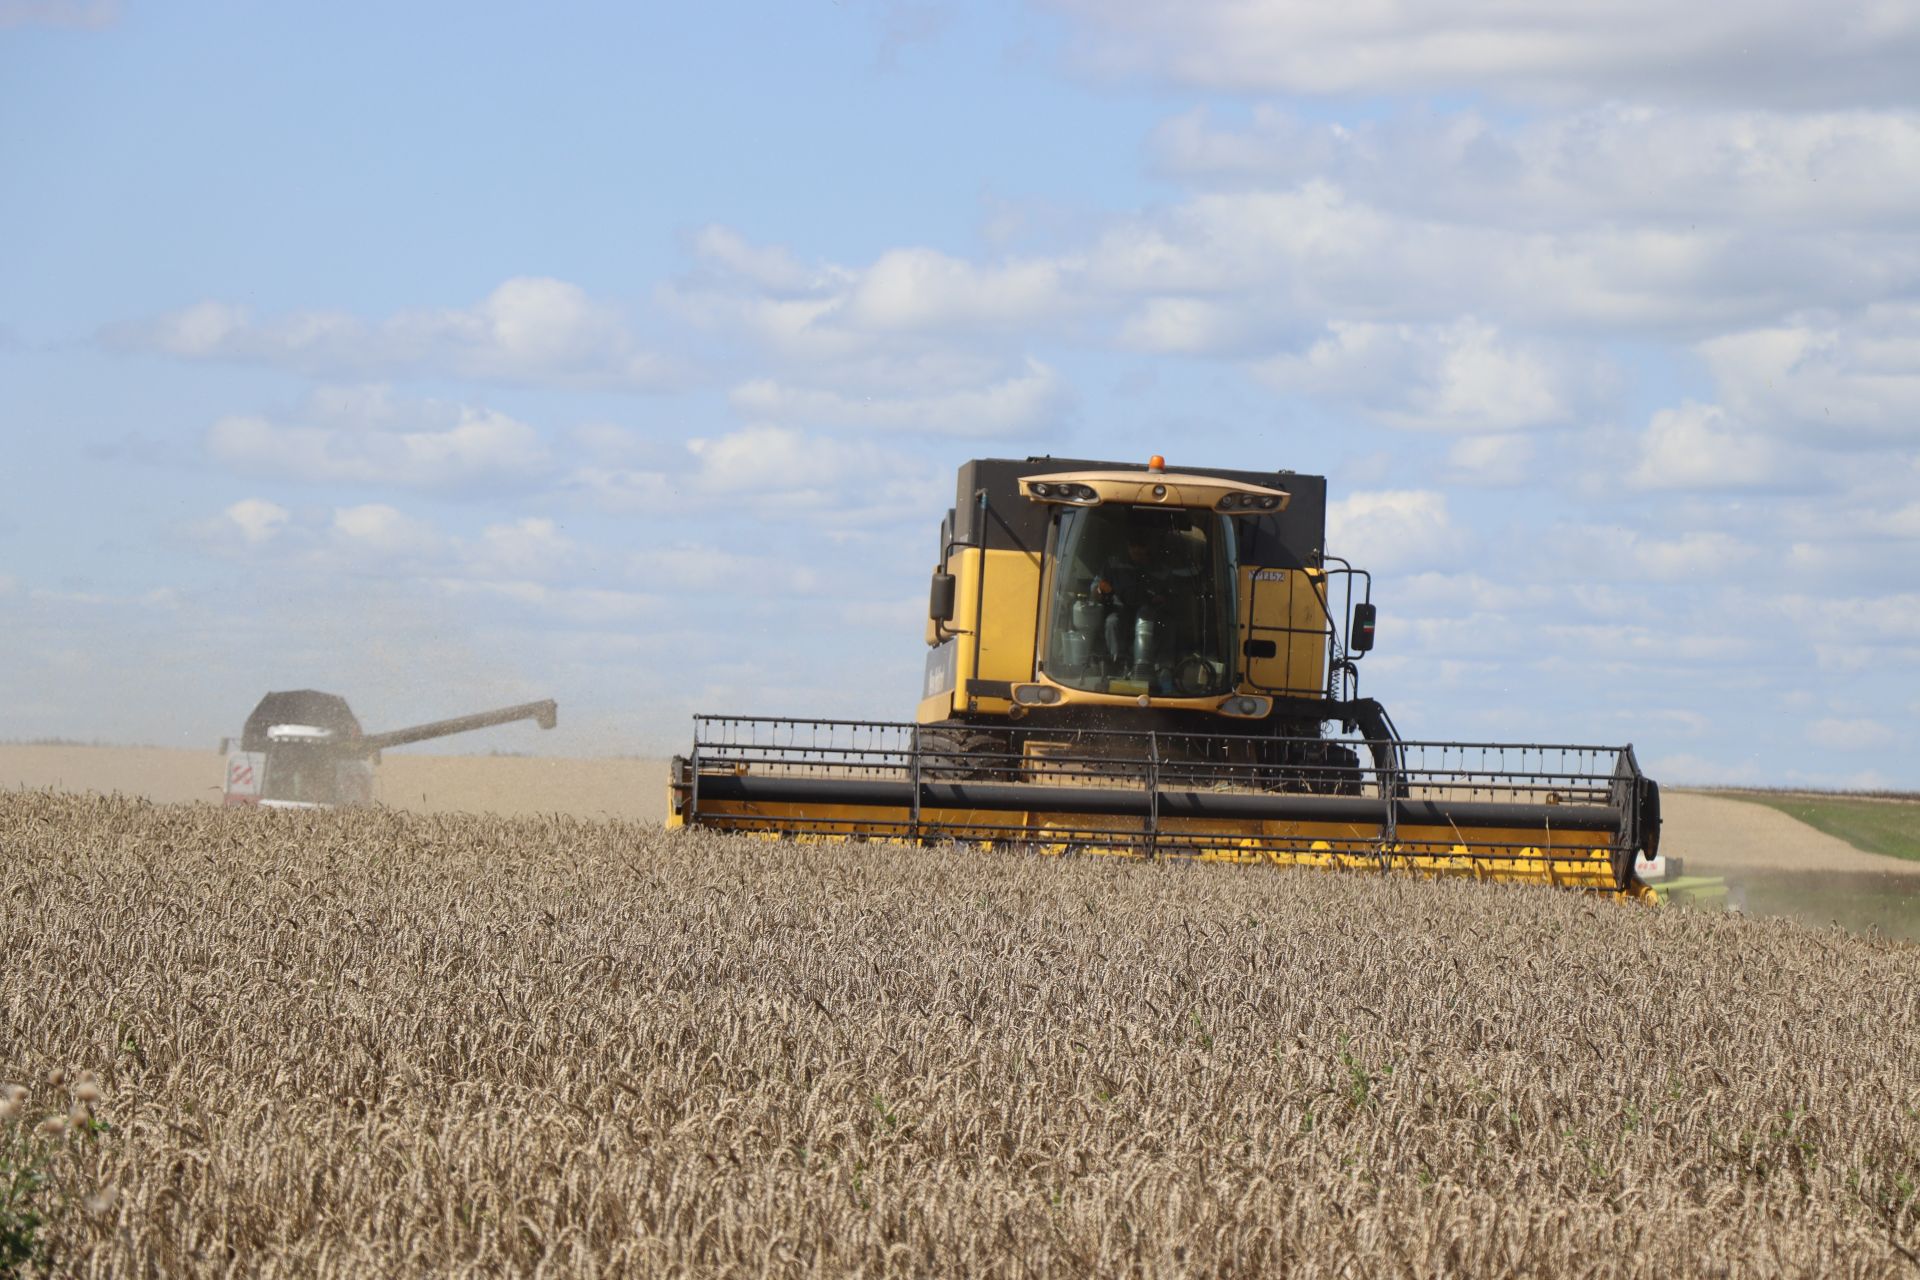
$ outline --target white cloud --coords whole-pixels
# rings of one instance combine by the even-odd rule
[[[545,277],[510,278],[471,307],[406,310],[373,322],[343,312],[302,311],[261,319],[246,308],[217,301],[202,302],[139,324],[116,326],[103,334],[112,345],[193,359],[262,363],[323,376],[449,375],[484,381],[546,385],[649,389],[670,385],[679,375],[670,361],[643,345],[616,308],[592,299],[577,285]]]
[[[1597,207],[1575,186],[1519,224],[1473,209],[1451,212],[1416,185],[1405,196],[1349,188],[1311,171],[1279,189],[1209,191],[1079,231],[1078,241],[1050,255],[971,261],[919,247],[885,251],[865,266],[801,265],[784,252],[715,228],[705,234],[726,247],[703,260],[706,269],[661,291],[661,301],[692,325],[746,341],[792,374],[767,375],[780,384],[825,386],[844,395],[908,395],[976,387],[1043,334],[1081,345],[1230,358],[1295,349],[1266,370],[1280,384],[1332,387],[1369,401],[1403,423],[1483,433],[1577,417],[1612,386],[1612,371],[1596,353],[1595,335],[1703,337],[1769,325],[1796,307],[1856,308],[1904,291],[1920,273],[1920,248],[1893,217],[1884,234],[1851,233],[1828,222],[1766,231],[1729,213],[1717,221],[1679,204],[1638,220]],[[1376,367],[1412,377],[1366,379]]]
[[[1445,568],[1458,562],[1466,551],[1467,537],[1454,522],[1445,494],[1428,490],[1358,492],[1328,505],[1328,551],[1376,572]]]
[[[488,525],[483,529],[477,545],[469,551],[469,571],[486,577],[541,579],[559,574],[581,559],[582,549],[561,531],[553,519],[539,517],[524,517],[512,521]]]
[[[1834,750],[1870,750],[1890,746],[1898,742],[1898,736],[1886,725],[1868,718],[1825,718],[1809,724],[1807,731],[1807,739],[1815,745]]]
[[[1869,515],[1866,519],[1867,526],[1875,532],[1899,539],[1920,539],[1920,500],[1915,500],[1894,511],[1876,515]]]
[[[1455,479],[1463,483],[1496,486],[1517,486],[1527,482],[1531,464],[1536,452],[1534,439],[1523,435],[1506,433],[1502,434],[1463,436],[1449,447],[1447,461]]]
[[[585,467],[574,470],[567,483],[589,495],[603,510],[636,515],[725,510],[748,516],[759,514],[782,519],[801,516],[815,523],[849,528],[924,517],[940,508],[952,473],[891,450],[809,434],[787,426],[757,424],[719,435],[687,439],[682,460],[660,468]]]
[[[1123,323],[1118,339],[1121,346],[1150,352],[1168,354],[1206,354],[1232,350],[1243,345],[1251,337],[1245,315],[1235,307],[1204,298],[1185,296],[1148,297]]]
[[[1517,430],[1563,422],[1571,416],[1581,378],[1570,358],[1538,342],[1517,341],[1488,324],[1467,317],[1445,325],[1420,326],[1335,320],[1326,335],[1300,355],[1282,355],[1256,365],[1257,375],[1278,389],[1348,402],[1389,426],[1483,434]]]
[[[1664,539],[1629,533],[1626,537],[1628,564],[1647,577],[1659,581],[1695,581],[1723,576],[1754,561],[1759,555],[1758,549],[1725,533],[1711,531],[1690,531],[1676,538]]]
[[[384,562],[396,564],[435,555],[445,548],[445,540],[432,526],[385,504],[372,503],[334,509],[328,531],[332,547],[353,559],[373,563]]]
[[[843,427],[880,428],[903,432],[963,436],[1004,436],[1043,431],[1057,419],[1067,400],[1066,388],[1052,368],[1030,359],[1024,372],[991,385],[920,396],[851,396],[837,391],[785,385],[770,379],[757,379],[735,388],[729,399],[734,408],[747,417],[772,421]]]
[[[785,247],[753,244],[729,228],[705,228],[694,240],[702,269],[659,291],[662,304],[695,326],[745,339],[775,360],[805,371],[807,381],[829,380],[847,389],[903,391],[931,386],[949,389],[979,382],[985,372],[1004,368],[1012,339],[1062,315],[1077,303],[1063,292],[1071,266],[1043,258],[977,263],[924,247],[889,248],[863,267],[831,263],[801,264]]]
[[[1601,219],[1576,206],[1550,225],[1516,229],[1481,220],[1449,218],[1431,209],[1398,210],[1375,204],[1317,176],[1285,189],[1205,192],[1158,211],[1123,218],[1056,260],[1062,307],[1096,340],[1116,317],[1119,342],[1156,349],[1238,355],[1264,340],[1269,350],[1333,323],[1442,332],[1465,314],[1508,335],[1508,348],[1537,358],[1544,331],[1622,333],[1638,341],[1653,333],[1712,334],[1772,320],[1786,310],[1811,305],[1853,306],[1899,291],[1920,267],[1920,253],[1911,242],[1827,233],[1757,237],[1693,220],[1641,224]]]
[[[249,498],[239,501],[226,508],[224,514],[247,543],[256,545],[269,541],[285,527],[291,515],[285,508],[266,500]]]
[[[313,421],[287,424],[259,415],[236,415],[220,419],[207,431],[206,445],[214,460],[237,469],[313,483],[352,483],[430,489],[523,485],[548,470],[550,459],[545,443],[533,428],[494,411],[426,402],[397,406],[378,389],[371,392],[333,392],[319,394],[307,405]]]
[[[1734,489],[1768,485],[1776,478],[1775,451],[1767,439],[1731,420],[1723,408],[1689,401],[1679,408],[1656,411],[1643,437],[1640,460],[1630,476],[1630,483],[1644,489]]]
[[[1908,96],[1920,54],[1920,14],[1906,6],[1851,0],[1819,7],[1779,0],[1677,9],[1654,0],[1573,0],[1547,8],[1484,0],[1385,0],[1363,5],[1328,5],[1306,0],[1194,0],[1175,6],[1151,0],[1053,0],[1081,21],[1075,48],[1083,63],[1108,75],[1150,75],[1205,89],[1293,94],[1426,96],[1438,92],[1502,93],[1557,100],[1626,98],[1815,104],[1868,102]]]
[[[678,477],[663,470],[597,465],[575,468],[566,478],[566,486],[586,495],[601,509],[620,514],[637,515],[677,510],[681,505],[685,487]]]
[[[1699,348],[1714,376],[1728,412],[1816,444],[1846,446],[1901,444],[1920,448],[1920,306],[1889,306],[1870,309],[1845,325],[1794,324],[1730,334],[1704,342]]]
[[[115,25],[121,16],[119,0],[0,0],[0,29],[33,25],[101,29]]]
[[[1807,635],[1836,644],[1856,644],[1897,642],[1920,643],[1920,593],[1887,591],[1876,595],[1820,597],[1796,594],[1769,599],[1770,607],[1799,626]]]
[[[826,438],[809,436],[790,428],[763,425],[749,427],[717,437],[690,439],[686,447],[697,461],[693,484],[702,492],[719,495],[764,495],[810,504],[829,501],[847,479],[871,474],[875,455],[860,446]]]
[[[849,319],[865,328],[889,331],[946,330],[1030,323],[1062,308],[1060,270],[1056,264],[1043,260],[1016,261],[993,266],[981,266],[929,249],[909,248],[887,251],[859,275],[846,302]]]
[[[694,235],[691,245],[696,257],[773,293],[782,294],[801,294],[832,286],[846,278],[845,271],[831,267],[809,267],[802,263],[785,246],[753,244],[737,231],[715,223],[703,228]]]
[[[1610,102],[1596,107],[1507,124],[1470,111],[1442,114],[1414,111],[1356,123],[1324,121],[1271,105],[1255,106],[1243,125],[1222,125],[1203,107],[1172,117],[1155,130],[1152,150],[1161,169],[1184,179],[1272,187],[1324,181],[1385,208],[1521,229],[1618,220],[1688,225],[1810,228],[1827,234],[1842,228],[1879,228],[1902,233],[1920,213],[1920,113],[1909,109],[1831,112],[1683,110]]]
[[[568,432],[568,440],[589,458],[603,464],[626,465],[658,457],[667,448],[663,443],[647,433],[613,423],[597,422],[580,425]]]

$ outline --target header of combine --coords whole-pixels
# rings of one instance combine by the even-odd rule
[[[529,719],[548,731],[558,722],[555,701],[543,700],[367,735],[343,697],[311,689],[267,693],[247,719],[237,750],[229,751],[224,804],[278,807],[318,807],[372,802],[373,767],[383,749]]]
[[[1635,854],[1654,855],[1659,829],[1657,786],[1641,774],[1631,748],[1402,741],[1382,705],[1359,694],[1359,666],[1376,639],[1370,575],[1326,549],[1326,480],[1296,473],[1168,466],[1157,456],[1145,465],[1046,458],[973,460],[959,468],[957,498],[942,523],[929,600],[925,678],[914,724],[697,716],[693,753],[674,762],[671,822],[780,835],[1012,842],[1047,849],[1388,868],[1550,882],[1636,894]]]

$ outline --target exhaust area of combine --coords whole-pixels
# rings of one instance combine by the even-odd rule
[[[1039,458],[974,460],[961,466],[955,504],[942,523],[929,600],[923,693],[913,722],[696,715],[693,748],[671,764],[668,824],[780,838],[974,843],[1043,852],[1402,872],[1553,885],[1633,897],[1648,896],[1635,864],[1658,853],[1659,788],[1641,772],[1631,747],[1403,740],[1382,705],[1359,694],[1360,663],[1373,647],[1377,619],[1369,574],[1326,550],[1326,480],[1296,473],[1167,467],[1157,456],[1145,466]]]

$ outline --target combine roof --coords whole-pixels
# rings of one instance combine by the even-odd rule
[[[307,725],[326,730],[337,740],[353,740],[362,736],[362,728],[343,697],[334,694],[313,690],[273,691],[264,696],[245,722],[240,748],[247,751],[262,751],[267,749],[269,729],[276,725],[291,724]]]

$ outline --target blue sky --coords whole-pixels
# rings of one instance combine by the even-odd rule
[[[562,701],[562,729],[471,739],[473,748],[651,753],[677,746],[695,709],[906,717],[917,692],[925,582],[956,466],[969,457],[1043,452],[1325,472],[1334,497],[1334,548],[1375,569],[1382,622],[1366,682],[1411,737],[1628,742],[1667,780],[1920,787],[1920,89],[1920,10],[1912,6],[1567,4],[1542,17],[1487,0],[1347,7],[1217,0],[655,6],[267,5],[0,0],[0,734],[204,746],[233,730],[264,689],[312,685],[343,692],[373,726],[548,694]]]

